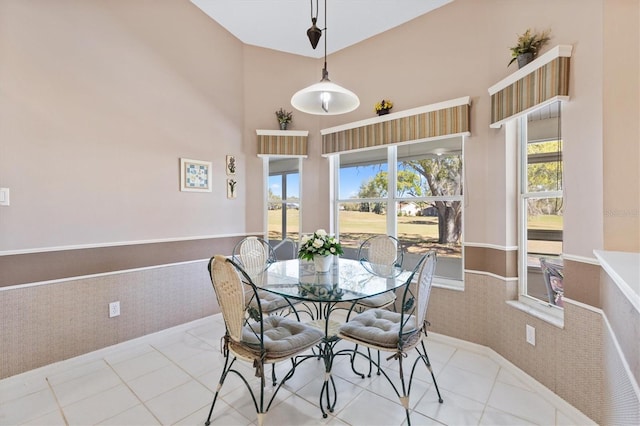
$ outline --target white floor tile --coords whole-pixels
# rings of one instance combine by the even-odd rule
[[[29,421],[20,425],[25,426],[44,426],[42,425],[51,426],[67,426],[67,425],[60,410],[56,410],[43,416]]]
[[[488,401],[488,406],[498,409],[502,411],[527,420],[531,422],[546,425],[555,424],[555,407],[536,393],[506,384],[497,382]]]
[[[336,417],[348,424],[378,426],[398,425],[402,424],[406,418],[406,413],[404,408],[400,404],[394,403],[371,392],[367,391],[363,391],[340,411],[336,413]]]
[[[523,419],[490,407],[486,408],[480,421],[479,425],[484,426],[520,426],[533,425],[534,423],[529,422]]]
[[[217,350],[197,337],[184,333],[181,339],[170,344],[166,345],[159,345],[155,347],[167,357],[175,362],[197,355],[207,352],[213,352]]]
[[[463,370],[467,370],[490,378],[495,379],[500,368],[498,364],[487,356],[463,350],[459,350],[454,353],[447,365],[456,367]]]
[[[112,367],[124,381],[128,381],[144,375],[150,372],[154,371],[171,364],[171,361],[164,355],[150,347],[149,348],[150,350],[136,356],[111,365]]]
[[[127,382],[128,385],[141,401],[147,401],[159,395],[190,381],[192,378],[177,366],[173,363],[166,366]]]
[[[518,387],[522,389],[528,390],[532,390],[524,381],[520,379],[515,375],[506,369],[502,367],[499,371],[496,381]]]
[[[159,421],[148,411],[144,405],[139,404],[123,412],[100,423],[98,425],[107,426],[124,426],[126,425],[145,426],[160,425]]]
[[[211,425],[237,426],[246,426],[254,424],[251,421],[236,410],[228,405],[223,401],[220,400],[216,402],[216,406],[211,418]],[[209,413],[210,408],[210,404],[176,423],[175,426],[203,426]]]
[[[123,383],[118,376],[118,375],[103,362],[104,367],[81,376],[58,384],[52,384],[53,390],[59,403],[63,407],[87,397],[94,395]]]
[[[422,414],[445,424],[452,425],[477,425],[482,415],[485,405],[484,404],[448,391],[442,391],[443,403],[439,403],[437,398],[432,398],[424,397],[415,406],[414,411]]]
[[[5,402],[23,397],[49,388],[49,386],[46,380],[46,373],[42,372],[41,374],[24,374],[11,377],[0,381],[0,401]]]
[[[160,420],[161,424],[166,425],[175,423],[199,410],[212,402],[213,394],[208,389],[196,381],[193,380],[160,395],[152,399],[145,404],[156,417]]]
[[[28,372],[0,381],[0,426],[21,424],[42,426],[103,424],[108,425],[204,425],[225,361],[218,347],[225,328],[220,314]],[[571,425],[584,416],[577,412],[562,412],[570,407],[559,398],[555,405],[529,385],[531,378],[510,365],[506,365],[447,340],[437,340],[437,336],[426,339],[427,348],[445,403],[440,404],[428,370],[420,364],[416,369],[410,402],[412,425],[511,425],[544,424]],[[405,411],[385,378],[374,374],[363,379],[353,372],[347,356],[339,356],[335,361],[332,372],[339,393],[335,410],[323,419],[320,408],[319,394],[325,372],[323,360],[310,359],[299,365],[295,375],[282,387],[265,419],[265,426],[306,425],[407,425]],[[214,425],[257,425],[257,418],[252,400],[243,382],[231,373],[220,393],[212,418]],[[259,382],[251,364],[239,361],[234,365],[256,389]],[[397,385],[397,360],[386,360],[383,353],[382,364]],[[275,369],[280,380],[290,368],[290,363],[279,363]],[[267,370],[266,400],[270,398],[274,390],[270,382],[271,366]],[[368,360],[359,357],[356,364],[359,371],[368,373]],[[354,347],[351,343],[339,342],[334,350]],[[410,367],[415,356],[413,352],[402,363]]]
[[[46,414],[59,410],[54,397],[50,390],[47,388],[20,398],[0,403],[0,425],[14,425],[28,422],[29,421],[41,417]]]
[[[135,405],[139,404],[139,400],[131,392],[125,385],[119,385],[103,392],[91,396],[71,404],[63,408],[65,417],[70,425],[92,425],[124,412]]]
[[[452,392],[472,399],[485,404],[489,397],[495,381],[494,379],[449,365],[447,365],[437,377],[438,383],[441,390],[447,390]]]

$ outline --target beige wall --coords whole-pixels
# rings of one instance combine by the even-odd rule
[[[187,1],[45,1],[0,0],[0,186],[11,188],[11,207],[0,207],[0,254],[6,259],[25,249],[38,262],[38,251],[45,248],[234,236],[262,231],[262,161],[256,157],[256,128],[276,128],[274,110],[289,107],[290,94],[320,79],[321,61],[243,45]],[[373,104],[383,98],[393,99],[396,111],[464,96],[471,96],[471,135],[465,145],[465,242],[496,247],[477,255],[486,260],[480,275],[467,273],[464,293],[438,289],[432,299],[432,322],[436,331],[490,346],[596,420],[602,420],[601,383],[610,377],[608,370],[596,371],[611,336],[604,332],[600,314],[576,304],[565,310],[565,329],[558,329],[504,303],[516,297],[516,282],[481,274],[510,268],[509,253],[492,256],[490,252],[514,244],[513,153],[505,144],[506,129],[489,129],[489,87],[513,72],[508,48],[525,28],[552,29],[552,44],[572,44],[570,101],[563,107],[566,202],[565,252],[575,273],[566,277],[568,287],[580,286],[579,277],[593,274],[593,249],[639,250],[628,230],[638,229],[638,161],[638,71],[640,11],[636,0],[536,0],[533,8],[531,0],[457,0],[436,11],[329,57],[330,78],[356,92],[362,101],[360,109],[343,116],[321,118],[294,112],[293,130],[309,130],[309,156],[303,167],[303,232],[328,226],[328,161],[320,156],[320,129],[373,116]],[[82,315],[71,319],[100,329],[114,325],[94,318],[107,304],[96,281],[61,280],[43,287],[0,291],[0,309],[16,321],[0,337],[15,339],[35,330],[69,338],[68,317],[47,309],[45,301],[77,292]],[[204,284],[197,270],[184,275],[179,264],[162,271],[173,277],[164,297],[137,318],[136,334],[153,330],[143,325],[156,320],[157,309],[179,310],[179,300],[171,297],[187,279],[197,298]],[[179,157],[213,161],[214,191],[206,195],[178,191]],[[146,272],[109,275],[109,296],[144,304],[145,293],[154,289],[136,285],[156,277],[156,266]],[[237,155],[239,198],[230,202],[224,194],[224,159],[227,154]],[[116,328],[106,340],[55,354],[62,358],[133,336]],[[532,322],[540,329],[540,345],[533,349],[524,344],[523,324]],[[10,375],[53,359],[38,359],[32,363],[3,365],[0,375]],[[581,361],[564,370],[561,355],[580,349]],[[178,321],[204,315],[212,308],[199,305]],[[625,60],[619,54],[629,33],[631,55]],[[73,343],[96,330],[73,329]],[[606,215],[607,208],[633,212],[630,216]],[[211,250],[228,251],[228,244],[212,244]],[[626,92],[620,87],[623,81],[636,89]],[[589,395],[573,389],[592,389]],[[204,256],[194,251],[195,262]]]
[[[608,250],[621,251],[640,251],[640,82],[640,2],[628,0],[613,0],[604,2],[604,73],[603,96],[604,147],[603,151],[604,185],[604,248]]]
[[[242,190],[237,200],[226,200],[224,165],[226,154],[238,154],[239,170],[238,180],[245,186],[242,153],[239,148],[243,139],[243,67],[242,44],[187,1],[80,1],[76,0],[32,1],[1,0],[0,9],[0,186],[11,189],[11,206],[0,208],[0,251],[171,238],[195,237],[244,231],[245,194]],[[213,161],[213,193],[199,194],[179,191],[179,158]]]

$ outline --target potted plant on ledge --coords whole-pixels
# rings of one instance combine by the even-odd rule
[[[547,30],[541,33],[534,33],[531,29],[527,29],[523,34],[518,36],[517,43],[515,46],[508,48],[511,50],[512,58],[508,65],[509,66],[515,61],[517,60],[519,68],[521,68],[534,60],[540,50],[550,39],[549,35],[551,30]]]
[[[376,113],[380,116],[381,115],[388,114],[393,105],[392,101],[383,99],[382,101],[375,104],[375,109]]]
[[[280,127],[281,130],[286,130],[288,125],[292,120],[292,112],[286,111],[282,108],[281,108],[274,113],[276,114]]]

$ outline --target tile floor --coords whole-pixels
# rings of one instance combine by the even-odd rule
[[[223,366],[223,357],[220,351],[220,338],[225,330],[220,314],[38,369],[0,381],[0,425],[203,425]],[[412,390],[412,425],[571,425],[592,423],[577,410],[499,356],[486,348],[431,333],[427,340],[427,347],[444,401],[440,405],[427,369],[419,369]],[[280,391],[265,420],[264,425],[406,425],[405,413],[382,376],[362,379],[353,374],[345,357],[338,357],[333,372],[338,391],[336,410],[323,420],[318,403],[323,367],[321,361],[309,360],[301,365],[294,376]],[[254,425],[258,422],[249,395],[239,379],[230,376],[222,390],[212,418],[214,425]],[[247,368],[248,377],[252,377],[253,369]],[[398,364],[389,360],[388,368]]]

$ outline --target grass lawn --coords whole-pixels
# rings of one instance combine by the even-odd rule
[[[413,253],[424,252],[429,249],[436,249],[439,255],[461,257],[461,244],[438,244],[438,218],[425,216],[399,216],[398,221],[398,234],[408,252]],[[353,211],[340,211],[339,215],[341,235],[341,243],[346,247],[356,248],[363,240],[372,235],[386,233],[386,216],[373,213]],[[562,230],[563,222],[563,217],[556,215],[540,215],[529,218],[528,223],[530,229]],[[282,239],[281,229],[282,215],[282,210],[270,210],[268,213],[269,239],[278,240]],[[529,241],[529,251],[544,253],[559,253],[562,249],[562,242]],[[298,231],[299,227],[299,210],[287,209],[287,236],[295,241],[299,239]]]

